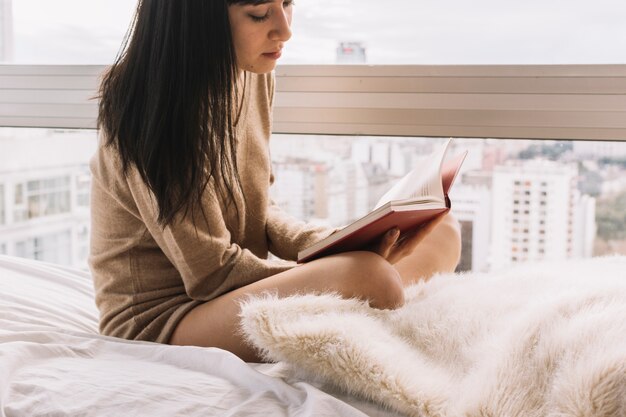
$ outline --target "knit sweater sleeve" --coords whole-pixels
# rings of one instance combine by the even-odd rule
[[[180,274],[187,294],[193,300],[207,300],[229,291],[292,268],[294,263],[265,259],[234,243],[222,214],[222,210],[214,192],[208,189],[203,200],[204,215],[200,210],[189,211],[186,215],[178,216],[172,223],[164,227],[157,223],[157,207],[153,197],[137,174],[129,177],[129,186],[140,215],[150,234]]]
[[[270,251],[275,255],[283,259],[290,260],[296,260],[298,252],[319,241],[333,233],[336,229],[330,229],[325,227],[315,226],[299,220],[286,213],[276,204],[273,201],[268,208],[268,213],[266,230]]]

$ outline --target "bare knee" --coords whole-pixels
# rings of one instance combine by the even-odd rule
[[[457,219],[451,214],[447,214],[438,227],[439,228],[440,240],[445,243],[440,244],[448,255],[449,261],[448,270],[453,271],[458,263],[459,262],[462,248],[461,228]]]
[[[346,261],[350,263],[351,274],[347,276],[343,284],[344,286],[345,295],[361,298],[368,301],[371,307],[381,309],[395,309],[401,307],[404,303],[404,289],[401,278],[397,270],[383,258],[376,254],[371,252],[352,252],[345,255]]]

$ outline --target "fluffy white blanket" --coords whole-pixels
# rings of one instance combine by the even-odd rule
[[[304,295],[281,300],[271,296],[251,300],[242,307],[242,330],[269,360],[286,362],[297,372],[313,380],[329,383],[412,416],[626,416],[626,257],[608,258],[522,266],[499,274],[442,275],[407,289],[407,304],[397,311],[378,311],[357,300],[345,300],[333,295]]]

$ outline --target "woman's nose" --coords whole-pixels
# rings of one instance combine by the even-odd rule
[[[291,26],[292,14],[291,10],[282,9],[282,13],[275,13],[275,19],[274,26],[269,34],[270,40],[277,41],[286,42],[291,38],[292,34],[290,27]]]

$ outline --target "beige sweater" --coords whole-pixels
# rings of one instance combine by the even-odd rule
[[[163,229],[157,222],[157,208],[149,191],[134,168],[124,177],[118,153],[112,148],[100,146],[90,163],[93,176],[91,199],[92,220],[90,262],[96,293],[96,303],[100,311],[100,329],[103,334],[129,339],[144,340],[167,343],[179,320],[194,307],[225,293],[293,267],[293,262],[267,260],[269,251],[284,260],[295,260],[298,251],[329,234],[330,230],[311,227],[288,216],[269,200],[268,193],[272,178],[268,144],[271,128],[271,114],[273,95],[273,76],[248,74],[247,91],[238,130],[238,163],[247,206],[238,195],[239,217],[233,209],[227,212],[218,200],[212,187],[208,187],[203,199],[206,221],[198,214],[195,219],[197,231],[188,217]]]

